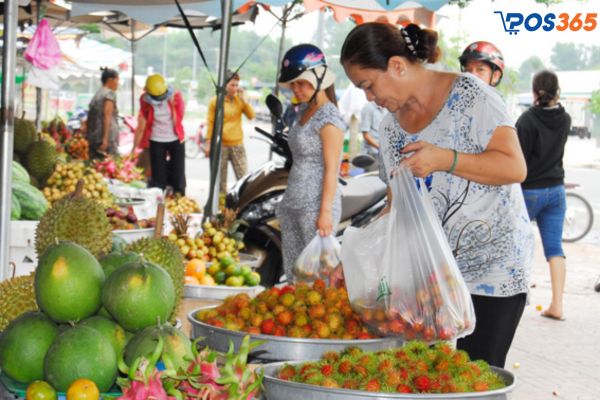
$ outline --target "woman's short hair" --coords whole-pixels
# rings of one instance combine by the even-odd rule
[[[437,32],[429,29],[421,29],[418,25],[410,24],[403,28],[384,23],[372,22],[356,26],[347,36],[342,47],[340,60],[342,64],[358,65],[364,68],[387,70],[388,62],[391,57],[396,56],[404,57],[413,63],[422,62],[435,63],[440,57],[441,52],[437,45],[438,37]]]
[[[536,105],[546,107],[555,99],[559,96],[560,90],[558,78],[554,72],[549,70],[542,70],[535,74],[532,81],[532,89],[535,96],[535,101]]]
[[[102,73],[101,76],[101,80],[102,84],[105,84],[109,79],[118,78],[119,74],[116,70],[105,67],[101,68]]]

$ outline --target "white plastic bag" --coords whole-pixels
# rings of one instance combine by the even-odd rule
[[[322,237],[318,233],[304,249],[294,263],[293,272],[295,282],[305,282],[310,283],[317,279],[323,279],[328,283],[330,274],[340,263],[340,245],[336,238],[332,235]]]
[[[468,335],[474,330],[475,316],[470,294],[459,270],[426,189],[419,191],[411,171],[401,166],[390,182],[393,195],[390,212],[362,229],[350,228],[346,230],[342,243],[342,260],[349,297],[354,309],[369,326],[378,333],[385,336],[403,336],[408,340],[418,338],[429,342],[435,340],[450,340]],[[426,188],[421,180],[420,188]]]

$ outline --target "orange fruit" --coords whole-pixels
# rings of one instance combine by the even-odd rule
[[[212,286],[216,285],[214,278],[210,275],[206,274],[200,279],[199,283],[202,285]]]
[[[204,276],[206,272],[206,266],[203,260],[197,259],[199,258],[194,258],[189,261],[186,265],[185,271],[185,275],[190,276],[194,276],[200,280]]]
[[[49,383],[40,380],[36,380],[29,384],[26,391],[26,400],[57,400],[57,393],[53,387]]]
[[[185,284],[198,285],[200,284],[200,281],[195,276],[191,276],[187,275],[185,277]]]
[[[98,400],[100,396],[99,390],[95,382],[85,378],[81,378],[72,382],[69,387],[66,394],[66,400]]]

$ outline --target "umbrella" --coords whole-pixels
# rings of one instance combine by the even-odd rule
[[[432,27],[435,25],[435,12],[449,0],[419,0],[419,2],[403,0],[304,0],[304,6],[307,12],[317,10],[332,9],[336,22],[341,22],[351,17],[358,24],[376,21],[405,25],[411,22]]]

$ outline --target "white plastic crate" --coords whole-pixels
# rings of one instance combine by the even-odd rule
[[[15,276],[26,275],[35,270],[37,266],[37,257],[35,249],[35,232],[39,221],[10,221],[9,256],[9,262],[15,264]]]

